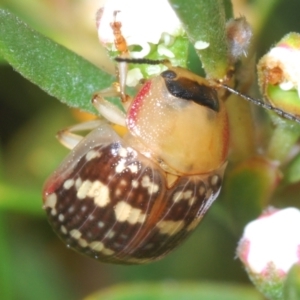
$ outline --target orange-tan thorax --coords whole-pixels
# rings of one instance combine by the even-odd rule
[[[181,68],[171,68],[160,75],[148,81],[143,87],[132,103],[127,116],[127,125],[131,135],[129,139],[130,143],[145,155],[155,159],[167,172],[179,174],[201,174],[210,172],[220,167],[226,159],[228,148],[228,124],[227,115],[223,102],[219,101],[216,91],[210,87],[207,80]]]

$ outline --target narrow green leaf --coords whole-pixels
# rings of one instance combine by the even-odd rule
[[[2,56],[19,72],[25,77],[36,84],[48,93],[63,102],[73,107],[80,108],[87,111],[94,112],[91,102],[91,98],[93,93],[109,86],[113,81],[113,77],[100,70],[95,66],[80,56],[40,34],[32,29],[17,17],[6,10],[0,10],[0,56]]]
[[[284,299],[287,300],[299,300],[300,298],[300,266],[297,264],[293,266],[289,272],[284,286]]]
[[[228,61],[228,54],[225,25],[226,21],[224,4],[222,0],[209,1],[205,0],[191,0],[187,1],[183,0],[169,0],[170,3],[178,16],[181,20],[192,44],[194,45],[197,41],[201,41],[209,43],[209,47],[202,50],[197,50],[197,52],[200,57],[207,75],[213,78],[222,78],[226,75],[229,64]]]
[[[147,300],[179,300],[183,299],[188,300],[202,299],[209,300],[216,300],[214,299],[223,300],[260,300],[261,296],[254,289],[244,286],[219,284],[176,282],[172,283],[164,282],[166,283],[148,284],[133,284],[114,286],[104,291],[89,296],[84,300],[98,300],[102,299],[109,300],[141,300],[139,299]]]

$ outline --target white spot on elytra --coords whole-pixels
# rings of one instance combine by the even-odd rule
[[[212,186],[216,186],[219,180],[219,176],[218,175],[214,175],[211,179],[211,184]]]
[[[80,177],[76,179],[78,180],[75,181],[75,186],[76,190],[78,190],[82,184],[82,181]]]
[[[98,180],[93,182],[87,194],[87,196],[94,198],[94,203],[100,207],[104,207],[110,202],[109,191],[108,187],[99,181]]]
[[[114,251],[110,249],[105,247],[103,243],[98,241],[95,241],[88,244],[88,246],[93,250],[99,252],[101,252],[105,255],[113,255],[114,253]]]
[[[180,191],[178,192],[176,192],[173,196],[173,202],[177,203],[178,202],[182,199],[182,192]]]
[[[81,235],[82,235],[80,231],[76,229],[72,229],[70,232],[70,236],[73,237],[73,238],[78,240],[79,238],[80,240]]]
[[[191,206],[195,203],[196,199],[196,197],[191,197],[189,200],[188,204]]]
[[[142,213],[141,209],[134,208],[130,205],[124,201],[121,201],[117,203],[117,204],[114,208],[115,212],[115,216],[118,222],[123,222],[127,221],[131,224],[142,223],[146,220],[146,215]]]
[[[55,207],[56,207],[57,201],[57,196],[54,192],[53,194],[49,195],[46,199],[44,203],[44,208],[51,208],[51,215],[54,216],[57,214],[57,211]]]
[[[92,185],[92,182],[88,180],[83,181],[77,192],[77,198],[82,199],[86,198],[87,195]]]
[[[193,197],[193,191],[191,190],[187,190],[183,192],[181,191],[176,192],[173,196],[173,202],[175,202],[176,203],[181,201],[182,200],[187,200],[190,206],[191,205],[194,203],[195,199],[195,197]]]
[[[193,193],[193,191],[192,190],[188,190],[183,193],[183,198],[187,200],[191,198]]]
[[[138,166],[136,164],[132,164],[128,166],[128,168],[132,173],[136,174],[138,171]]]
[[[117,203],[118,204],[114,207],[115,215],[116,219],[120,222],[122,222],[126,221],[130,212],[131,208],[131,206],[125,202],[123,201],[121,201]]]
[[[88,220],[91,221],[95,219],[95,216],[92,214],[91,214],[88,216]]]
[[[115,252],[112,250],[108,248],[104,248],[101,252],[105,255],[113,255]]]
[[[97,251],[98,252],[102,251],[103,248],[104,250],[104,244],[102,242],[94,241],[93,243],[92,241],[89,245],[89,247],[93,250]]]
[[[131,185],[133,188],[137,188],[139,185],[138,181],[137,180],[133,180],[131,181]]]
[[[120,147],[118,151],[119,156],[125,158],[127,157],[128,153],[128,152],[126,148]]]
[[[99,221],[97,225],[98,225],[99,228],[103,228],[104,227],[104,223],[100,221]]]
[[[141,184],[142,186],[148,189],[148,192],[150,195],[157,192],[159,190],[159,186],[153,182],[150,181],[150,177],[146,175],[144,175],[142,179]]]
[[[75,210],[75,206],[73,205],[69,207],[68,210],[69,213],[73,213]]]
[[[200,196],[204,196],[205,192],[206,192],[206,188],[202,185],[200,185],[199,190],[200,191],[198,191]]]
[[[111,231],[113,230],[109,231],[107,235],[105,237],[109,239],[113,238],[115,235],[115,231]]]
[[[84,239],[80,238],[78,241],[78,244],[82,247],[84,248],[88,246],[88,242]]]
[[[85,212],[87,210],[87,206],[82,206],[81,209],[82,212]]]
[[[169,220],[171,221],[162,221],[160,222],[156,225],[159,229],[161,234],[175,235],[177,233],[184,227],[185,223],[183,220],[177,221],[173,221]]]
[[[60,229],[63,234],[67,234],[67,230],[65,226],[62,225],[60,228]]]
[[[116,173],[120,173],[124,171],[126,167],[125,165],[126,161],[127,160],[121,159],[118,163],[115,168],[115,171]]]
[[[146,215],[141,213],[143,212],[140,210],[142,209],[132,208],[129,215],[127,220],[130,224],[141,223],[145,222],[146,218]]]
[[[77,196],[80,199],[85,199],[83,198],[89,197],[94,198],[94,203],[100,207],[104,207],[110,202],[109,191],[108,187],[102,183],[98,180],[92,182],[88,180],[85,180],[78,189]]]
[[[63,222],[65,217],[64,216],[63,214],[59,214],[58,219],[60,222]]]
[[[101,152],[93,150],[90,150],[86,155],[86,157],[85,157],[87,161],[89,161],[93,159],[101,156]]]
[[[49,194],[51,195],[47,196],[44,204],[44,208],[48,208],[47,207],[54,209],[56,205],[57,201],[57,197],[55,193],[52,193],[54,194]]]
[[[74,180],[73,179],[69,179],[65,181],[63,185],[64,189],[68,189],[67,190],[71,188],[74,184]]]

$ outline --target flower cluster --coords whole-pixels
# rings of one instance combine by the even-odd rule
[[[121,30],[129,48],[130,57],[135,58],[169,59],[175,65],[180,65],[185,66],[183,62],[177,59],[183,55],[178,55],[182,48],[182,43],[188,43],[185,37],[185,33],[178,18],[167,0],[154,0],[150,1],[130,0],[107,0],[104,5],[97,14],[97,22],[98,34],[100,41],[110,52],[112,56],[115,56],[114,37],[110,24],[114,21],[119,21],[122,25]],[[150,76],[158,74],[163,70],[164,66],[156,65],[147,65],[147,66],[135,68],[129,70],[127,84],[133,87],[142,78],[146,78]]]

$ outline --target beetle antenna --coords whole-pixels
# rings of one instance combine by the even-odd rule
[[[226,85],[221,84],[221,86],[232,93],[237,95],[246,100],[252,103],[265,109],[273,111],[276,113],[280,116],[293,121],[300,123],[300,117],[296,115],[292,114],[289,113],[285,111],[275,107],[262,101],[243,94],[233,89]]]
[[[170,61],[166,59],[158,60],[149,59],[143,58],[132,58],[120,57],[116,57],[115,60],[117,62],[124,62],[138,64],[146,64],[153,65],[162,64],[166,65],[170,64]]]

